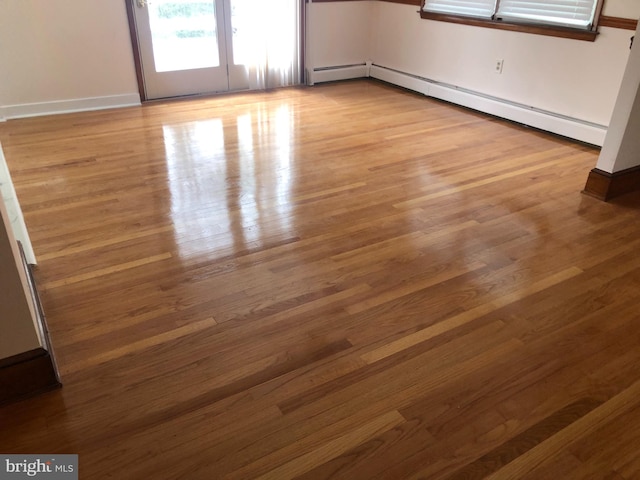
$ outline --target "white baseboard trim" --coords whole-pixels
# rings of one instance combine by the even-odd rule
[[[133,106],[138,106],[141,104],[140,97],[138,93],[107,96],[65,100],[25,104],[11,105],[0,107],[0,119],[8,119],[30,117],[85,111],[106,109]]]
[[[594,145],[602,146],[607,130],[606,126],[596,124],[542,110],[464,89],[380,66],[373,64],[370,70],[371,77],[436,98],[530,126]]]
[[[311,72],[311,77],[307,83],[311,85],[318,83],[350,79],[368,77],[369,75],[369,67],[366,63],[359,65],[351,65],[331,67],[313,69]]]
[[[426,96],[430,96],[430,89],[431,83],[423,79],[396,71],[375,65],[372,65],[370,72],[370,77],[377,79],[414,91],[424,94]]]

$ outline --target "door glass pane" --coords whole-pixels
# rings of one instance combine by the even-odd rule
[[[219,58],[216,25],[215,0],[151,0],[148,4],[155,67],[157,72],[163,72],[181,70],[186,70],[219,66]]]

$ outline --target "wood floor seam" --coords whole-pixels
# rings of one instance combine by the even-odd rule
[[[637,326],[640,292],[640,193],[631,193],[605,203],[580,193],[600,150],[365,78],[311,86],[152,102],[142,106],[10,120],[0,124],[0,140],[38,261],[34,272],[63,384],[62,389],[0,407],[0,454],[78,453],[81,479],[255,479],[444,480],[449,478],[630,480],[640,478],[640,331]]]

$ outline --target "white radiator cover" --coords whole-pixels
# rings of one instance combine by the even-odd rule
[[[339,66],[312,70],[310,74],[309,84],[348,79],[370,77],[420,93],[427,96],[443,100],[489,114],[597,146],[603,145],[607,130],[607,126],[592,123],[524,105],[450,85],[441,83],[367,62],[360,65]]]

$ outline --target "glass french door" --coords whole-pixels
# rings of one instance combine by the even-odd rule
[[[134,4],[134,14],[144,81],[146,98],[151,99],[248,89],[250,84],[245,66],[234,61],[234,23],[238,23],[231,0],[131,0]]]

